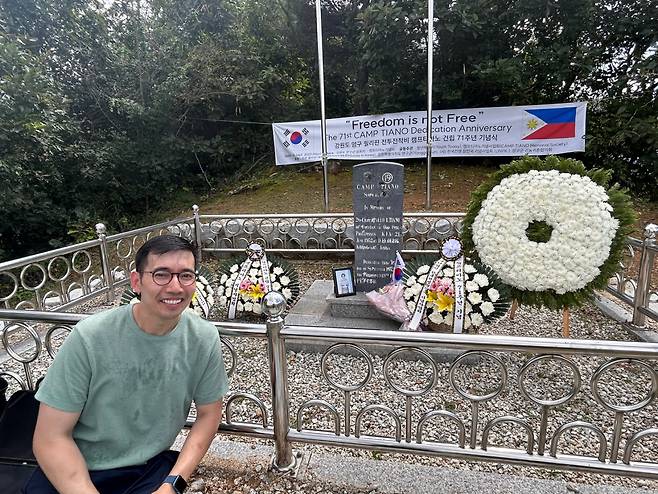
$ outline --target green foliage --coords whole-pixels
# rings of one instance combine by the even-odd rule
[[[559,309],[579,306],[590,300],[594,290],[603,289],[616,271],[621,260],[626,239],[631,232],[637,216],[632,208],[628,194],[616,184],[610,187],[611,171],[599,169],[587,170],[582,162],[574,159],[551,156],[544,159],[527,156],[502,166],[498,171],[494,173],[472,193],[467,212],[463,223],[462,240],[466,251],[470,252],[473,257],[479,260],[472,236],[473,223],[490,191],[505,178],[517,174],[523,174],[533,170],[545,171],[557,170],[563,173],[580,175],[589,177],[592,181],[606,189],[608,196],[608,203],[613,207],[612,216],[620,222],[611,244],[609,257],[600,267],[599,275],[580,290],[559,294],[552,290],[540,291],[521,290],[511,286],[512,298],[518,300],[520,304],[543,306],[553,309]],[[540,224],[531,229],[530,234],[548,240],[548,230]]]

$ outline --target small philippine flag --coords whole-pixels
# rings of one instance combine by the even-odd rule
[[[560,108],[529,109],[524,111],[532,116],[526,122],[526,126],[530,133],[523,138],[523,140],[546,139],[554,139],[571,138],[575,137],[576,125],[576,107],[564,107]]]
[[[392,282],[397,283],[401,281],[403,276],[403,272],[405,264],[399,251],[396,251],[396,257],[393,269],[392,278]]]

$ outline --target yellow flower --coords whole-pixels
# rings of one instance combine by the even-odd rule
[[[454,297],[449,296],[442,293],[428,290],[427,295],[427,304],[430,306],[434,306],[439,312],[445,311],[452,312],[454,308]]]
[[[260,283],[255,283],[250,286],[249,291],[249,295],[252,299],[256,300],[260,300],[265,294],[265,292],[261,287]]]

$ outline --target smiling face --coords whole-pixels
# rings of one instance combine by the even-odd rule
[[[196,288],[195,282],[188,286],[181,285],[177,276],[173,276],[171,280],[167,285],[162,286],[155,284],[151,271],[164,270],[174,273],[189,271],[194,272],[195,264],[194,256],[191,252],[183,250],[177,250],[159,254],[149,253],[142,273],[131,272],[131,284],[133,291],[141,294],[140,303],[134,306],[134,315],[137,323],[141,329],[148,333],[163,334],[173,329],[176,325],[181,314],[189,305]]]

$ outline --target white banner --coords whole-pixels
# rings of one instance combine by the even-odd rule
[[[432,114],[432,157],[547,155],[585,151],[586,102],[575,103],[449,110],[435,110]],[[418,111],[377,115],[327,119],[327,150],[329,159],[358,160],[388,160],[398,158],[421,158],[426,156],[427,112]],[[321,161],[321,135],[320,120],[272,124],[276,165]]]

